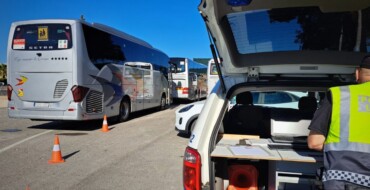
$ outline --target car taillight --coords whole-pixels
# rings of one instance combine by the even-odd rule
[[[74,101],[77,102],[81,102],[84,98],[89,90],[90,89],[85,87],[74,85],[71,89],[73,96]]]
[[[8,84],[7,87],[7,95],[8,101],[11,101],[11,95],[13,90],[12,86]]]
[[[188,94],[188,88],[183,88],[182,91],[183,94]]]
[[[183,164],[183,181],[184,189],[187,190],[200,190],[201,186],[201,158],[199,154],[196,150],[189,147],[187,147],[185,151],[184,159]]]

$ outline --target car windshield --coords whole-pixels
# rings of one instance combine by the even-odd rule
[[[253,91],[252,93],[251,91],[252,97],[253,105],[257,105],[267,107],[288,108],[298,109],[299,99],[303,97],[308,96],[308,92],[292,91],[267,91],[261,92],[257,91]],[[236,104],[237,104],[236,99],[236,97],[233,97],[230,101],[230,107],[231,107]]]
[[[302,7],[300,8],[285,8],[266,10],[250,11],[239,13],[232,13],[227,15],[228,22],[232,31],[239,54],[246,54],[266,52],[285,51],[314,50],[358,52],[370,52],[370,9],[368,8],[361,11],[347,12],[336,12],[324,13],[317,7]]]

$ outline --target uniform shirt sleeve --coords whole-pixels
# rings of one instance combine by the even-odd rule
[[[325,97],[319,109],[317,109],[309,126],[308,129],[319,133],[325,136],[326,137],[327,136],[331,118],[332,107],[331,100],[330,102],[331,96],[329,92],[328,95],[328,96]],[[327,97],[329,96],[329,100]]]

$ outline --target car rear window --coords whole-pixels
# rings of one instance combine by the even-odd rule
[[[12,45],[12,50],[38,50],[36,51],[45,50],[57,50],[68,49],[72,48],[72,39],[71,26],[68,24],[30,24],[28,25],[20,25],[16,27],[13,38]]]
[[[287,51],[316,50],[335,51],[358,52],[370,52],[370,8],[359,11],[347,12],[334,12],[324,13],[317,7],[300,7],[298,8],[285,8],[266,10],[250,11],[238,13],[232,13],[227,15],[228,22],[232,31],[239,54],[246,54],[266,52]]]

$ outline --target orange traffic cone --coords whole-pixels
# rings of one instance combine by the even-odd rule
[[[104,115],[104,118],[102,127],[101,131],[104,132],[109,132],[108,124],[106,115]]]
[[[258,190],[258,172],[254,165],[233,165],[229,166],[228,170],[229,174],[229,185],[227,189],[228,190]]]
[[[63,158],[62,157],[61,150],[60,148],[58,135],[55,135],[54,142],[53,150],[51,159],[47,162],[50,164],[62,163],[65,162]]]

